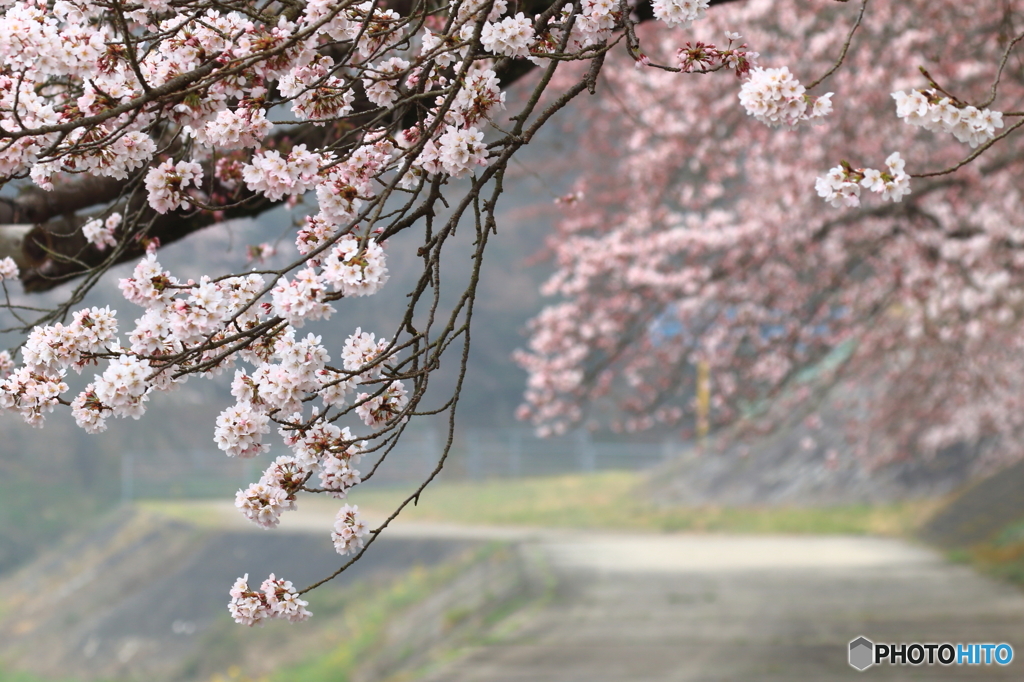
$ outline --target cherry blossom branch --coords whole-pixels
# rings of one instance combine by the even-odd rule
[[[918,178],[923,178],[940,176],[952,173],[967,165],[972,162],[997,143],[1002,140],[1008,137],[1019,128],[1024,125],[1024,118],[1010,126],[1002,133],[992,138],[987,142],[982,144],[969,155],[959,162],[954,165],[938,171],[928,172],[916,174],[912,174],[911,177]]]
[[[866,9],[868,0],[863,0],[856,19],[847,36],[844,42],[839,56],[835,63],[820,77],[805,87],[808,90],[812,90],[831,76],[841,67],[844,62],[855,33],[861,25]]]
[[[999,63],[995,78],[991,86],[989,95],[984,102],[978,105],[979,108],[986,108],[994,102],[997,95],[998,87],[1004,71],[1005,67],[1010,55],[1014,49],[1024,38],[1024,32],[1011,40],[1004,51]],[[1013,115],[1005,113],[1004,116]]]

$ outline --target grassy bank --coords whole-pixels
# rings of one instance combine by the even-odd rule
[[[824,507],[748,506],[663,507],[643,499],[643,476],[630,472],[603,472],[549,477],[434,483],[424,491],[417,506],[408,506],[402,513],[402,520],[483,525],[678,532],[697,532],[878,535],[883,536],[909,536],[942,502],[932,500],[870,505],[848,505]],[[144,510],[201,526],[217,527],[229,522],[240,523],[236,510],[230,508],[230,500],[204,501],[153,500],[139,503]],[[348,500],[375,519],[390,515],[412,490],[412,486],[392,489],[355,489]],[[340,503],[325,497],[300,501],[300,510],[312,510],[329,518]]]
[[[340,627],[331,634],[333,641],[325,652],[315,654],[301,663],[285,667],[270,677],[271,682],[348,682],[360,664],[375,653],[380,646],[388,624],[408,608],[424,599],[440,586],[453,578],[457,571],[453,565],[436,570],[415,569],[391,586],[357,595],[319,591],[310,595],[310,609],[318,615],[337,615],[344,611],[344,620],[338,623]]]
[[[642,476],[629,472],[604,472],[593,474],[535,478],[443,483],[428,487],[421,497],[419,505],[403,510],[403,519],[457,523],[577,528],[752,533],[865,534],[896,536],[910,534],[937,506],[932,500],[880,505],[852,505],[829,507],[660,507],[643,499],[640,492]],[[352,493],[352,501],[367,511],[379,515],[390,513],[409,492],[405,490],[357,490]]]
[[[1007,525],[992,539],[968,547],[951,550],[948,554],[951,560],[970,564],[982,572],[1024,587],[1024,518]]]
[[[443,649],[434,652],[431,642],[404,642],[403,648],[396,648],[391,629],[415,614],[416,626],[448,633],[465,624],[469,618],[486,618],[494,613],[504,615],[508,604],[503,602],[485,608],[479,613],[467,613],[455,606],[440,612],[441,623],[423,622],[421,606],[474,569],[486,564],[491,566],[509,561],[511,556],[507,547],[494,543],[433,568],[417,567],[393,580],[361,582],[344,588],[324,587],[307,595],[314,619],[300,628],[284,623],[270,623],[264,628],[254,629],[242,628],[226,621],[205,636],[205,644],[184,676],[211,682],[346,682],[366,676],[367,668],[401,669],[411,663],[414,667],[429,662],[429,656],[443,653]],[[33,680],[11,680],[15,682],[37,682]]]
[[[96,518],[112,506],[108,496],[86,494],[72,486],[38,480],[29,476],[0,477],[0,573],[11,570],[31,559],[40,551],[49,547],[66,533],[76,530]]]
[[[43,678],[35,676],[29,673],[10,671],[6,671],[0,670],[0,682],[76,682],[67,679],[59,680],[48,678]]]
[[[933,517],[921,530],[921,538],[937,547],[944,548],[952,560],[969,564],[984,573],[1024,586],[1024,499],[1019,492],[1024,484],[1024,461],[1019,461],[968,485]]]

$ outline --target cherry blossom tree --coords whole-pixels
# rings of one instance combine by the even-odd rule
[[[602,158],[579,178],[577,191],[561,200],[562,219],[546,243],[557,268],[544,293],[559,298],[532,321],[529,347],[516,357],[530,375],[522,415],[544,432],[561,432],[577,424],[634,431],[665,424],[691,425],[699,366],[710,368],[712,423],[762,429],[812,410],[826,390],[847,383],[851,415],[869,415],[856,427],[856,451],[871,464],[981,438],[1000,439],[993,458],[1020,457],[1014,443],[1024,424],[1022,346],[1024,339],[1024,207],[1019,180],[1024,162],[1016,133],[1024,122],[1020,45],[1024,16],[1012,3],[925,2],[840,4],[815,7],[789,0],[754,0],[717,9],[695,27],[682,48],[676,35],[653,26],[639,29],[650,58],[704,74],[729,64],[728,50],[742,39],[725,31],[743,30],[742,42],[761,54],[748,76],[730,87],[728,75],[712,74],[681,82],[674,73],[649,68],[637,70],[613,56],[601,76],[599,101],[578,126],[584,158]]]
[[[252,522],[269,529],[307,493],[344,499],[352,487],[373,477],[413,419],[443,414],[449,422],[448,441],[434,471],[380,526],[371,530],[350,503],[340,507],[330,538],[343,559],[337,572],[303,589],[275,575],[251,585],[246,574],[231,587],[229,608],[236,622],[253,625],[274,617],[298,622],[310,616],[303,594],[346,570],[441,469],[447,456],[468,353],[474,301],[484,250],[496,231],[495,211],[509,160],[558,111],[583,92],[593,93],[607,52],[618,46],[643,61],[633,25],[651,17],[683,29],[725,0],[659,0],[634,6],[624,1],[550,2],[367,0],[3,0],[0,22],[0,179],[7,190],[0,199],[0,282],[5,290],[3,334],[21,334],[15,347],[0,354],[0,407],[39,427],[53,410],[66,408],[86,433],[101,433],[112,419],[140,416],[185,382],[224,375],[235,401],[210,424],[214,442],[228,457],[251,458],[269,451],[272,428],[289,452],[269,463],[259,480],[237,493],[236,506]],[[278,269],[261,265],[273,247],[255,246],[251,267],[183,280],[160,264],[161,245],[283,205],[291,208],[296,225],[290,262]],[[403,314],[389,331],[340,327],[337,335],[302,333],[301,327],[331,319],[351,298],[372,296],[388,283],[387,244],[413,232],[421,268]],[[453,303],[442,305],[442,251],[458,231],[473,240],[472,270]],[[118,282],[129,313],[106,306],[79,307],[86,295],[116,263],[135,261],[133,273]],[[459,369],[454,389],[439,397],[427,389],[432,375],[452,355]],[[49,309],[12,289],[16,279],[30,295],[63,285],[63,298]],[[552,81],[569,61],[585,65],[572,83]],[[512,99],[506,87],[532,71],[528,84]],[[68,370],[94,377],[72,392]]]

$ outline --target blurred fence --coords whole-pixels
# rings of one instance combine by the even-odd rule
[[[460,447],[456,452],[455,471],[461,464],[463,477],[470,479],[548,475],[614,469],[634,470],[648,468],[668,459],[681,450],[682,444],[677,441],[667,440],[656,443],[594,440],[587,431],[578,431],[560,438],[538,439],[527,429],[507,429],[503,430],[465,430]]]
[[[464,429],[458,433],[441,476],[445,480],[464,480],[551,475],[604,470],[638,470],[651,467],[674,456],[690,444],[668,439],[659,442],[595,441],[588,432],[578,431],[559,438],[537,439],[529,429]],[[211,446],[208,450],[172,453],[134,450],[123,453],[121,463],[122,499],[151,498],[199,498],[224,496],[255,481],[271,460],[266,456],[251,460],[230,459]],[[444,434],[434,429],[407,432],[367,485],[400,485],[423,480],[436,466],[444,446]],[[358,466],[365,475],[373,466],[374,458],[370,455]]]

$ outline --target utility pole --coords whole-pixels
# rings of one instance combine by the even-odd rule
[[[696,430],[698,451],[703,454],[706,450],[707,440],[709,429],[710,395],[710,367],[707,360],[702,359],[697,362],[696,399]]]

